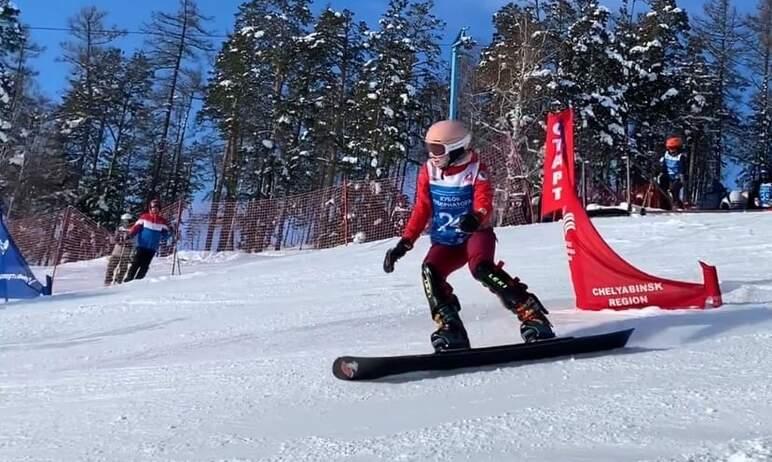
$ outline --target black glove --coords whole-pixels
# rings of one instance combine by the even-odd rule
[[[471,233],[475,231],[479,228],[480,224],[480,218],[476,214],[472,213],[461,215],[458,228],[463,232],[467,233]]]
[[[386,253],[383,264],[383,268],[386,273],[390,273],[393,272],[396,261],[403,257],[407,252],[412,249],[413,245],[411,241],[407,239],[403,238],[397,244],[394,248],[388,250]]]

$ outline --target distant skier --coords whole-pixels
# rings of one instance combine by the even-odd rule
[[[131,214],[127,213],[121,216],[121,223],[115,233],[114,238],[114,246],[112,254],[109,258],[104,281],[106,286],[114,284],[118,284],[122,283],[127,272],[129,263],[132,259],[132,253],[134,246],[133,240],[129,235],[129,225],[132,218]]]
[[[425,140],[429,158],[419,173],[415,205],[401,239],[394,248],[387,251],[383,265],[385,272],[392,273],[396,262],[408,252],[431,218],[430,236],[432,245],[422,264],[423,287],[430,306],[431,314],[438,327],[430,338],[435,351],[469,348],[469,338],[459,314],[461,307],[453,289],[446,279],[453,272],[467,264],[474,277],[500,298],[505,307],[516,314],[521,323],[521,334],[526,343],[555,337],[546,315],[547,311],[536,296],[526,290],[527,286],[503,270],[503,263],[494,264],[496,238],[490,222],[492,209],[492,190],[485,167],[473,150],[469,149],[471,134],[460,121],[445,120],[433,124],[426,133]]]
[[[669,136],[666,141],[666,152],[660,159],[661,169],[660,180],[660,184],[662,188],[670,193],[674,208],[683,208],[683,203],[681,199],[681,191],[685,183],[685,177],[687,165],[687,156],[683,149],[683,142],[681,136]]]
[[[171,233],[170,228],[167,222],[160,214],[160,201],[154,198],[150,203],[148,212],[143,213],[129,231],[129,237],[137,236],[136,249],[132,263],[124,282],[128,282],[136,279],[140,279],[144,278],[149,268],[149,266],[159,247],[162,241],[166,241],[170,237]]]

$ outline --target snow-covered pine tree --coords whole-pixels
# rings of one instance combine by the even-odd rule
[[[5,143],[9,140],[7,132],[11,129],[11,98],[14,92],[13,85],[14,81],[10,71],[8,59],[22,49],[24,41],[24,34],[19,22],[19,9],[12,5],[9,0],[0,0],[0,143]]]
[[[265,0],[246,3],[240,9],[240,23],[239,33],[251,36],[251,44],[255,59],[251,62],[248,71],[254,83],[262,90],[259,97],[266,108],[262,115],[258,115],[264,128],[252,135],[245,147],[250,153],[250,178],[246,179],[249,189],[262,197],[282,196],[293,190],[293,157],[301,151],[297,147],[302,122],[299,117],[298,106],[304,104],[303,95],[298,94],[299,87],[295,85],[303,70],[304,49],[308,46],[308,26],[312,18],[308,0]]]
[[[270,105],[268,101],[271,86],[267,79],[256,79],[255,75],[262,52],[257,49],[257,41],[264,37],[265,31],[259,28],[262,19],[268,15],[268,10],[260,8],[260,3],[252,2],[240,5],[235,22],[235,31],[223,44],[214,64],[204,95],[204,104],[201,117],[214,123],[225,141],[224,150],[216,170],[211,199],[214,205],[222,199],[235,200],[242,194],[249,198],[256,198],[262,188],[257,173],[262,167],[256,157],[257,145],[256,138],[269,132],[269,123],[265,114],[270,114]],[[239,185],[248,164],[255,180],[245,183],[240,192]]]
[[[317,159],[309,173],[318,180],[314,185],[320,188],[334,185],[340,173],[349,170],[353,157],[349,155],[349,145],[356,141],[355,120],[361,114],[354,98],[354,89],[364,61],[364,37],[367,27],[364,23],[356,21],[352,12],[348,10],[340,11],[325,9],[316,20],[313,31],[313,46],[306,47],[305,75],[310,78],[308,99],[311,104],[307,106],[305,133],[303,137],[304,150],[310,158]]]
[[[68,21],[73,39],[62,44],[64,60],[71,65],[71,72],[63,100],[56,113],[60,140],[66,158],[70,165],[69,187],[75,191],[78,207],[85,213],[102,221],[108,212],[108,205],[99,201],[99,175],[105,161],[105,146],[108,141],[110,121],[116,107],[120,92],[115,72],[123,63],[122,51],[109,45],[123,33],[115,28],[108,28],[105,24],[106,12],[91,7],[83,9]]]
[[[748,124],[746,139],[750,148],[746,158],[746,168],[749,179],[757,181],[770,181],[772,173],[772,0],[759,0],[756,12],[748,18],[747,23],[750,33],[746,39],[749,74],[752,92],[751,99],[751,113],[748,118]],[[766,172],[766,177],[761,172]]]
[[[153,155],[152,147],[156,128],[154,124],[152,98],[154,67],[144,53],[138,51],[128,59],[122,59],[114,69],[114,82],[116,91],[110,100],[107,138],[104,147],[104,158],[99,166],[99,180],[96,186],[96,202],[105,205],[105,212],[100,215],[100,222],[116,227],[120,222],[120,216],[127,211],[139,211],[143,209],[147,182],[144,180],[148,164]]]
[[[704,16],[697,20],[697,32],[703,45],[709,67],[716,77],[717,90],[719,98],[719,106],[713,115],[716,119],[714,126],[716,133],[713,147],[713,177],[720,179],[726,155],[736,150],[732,146],[737,147],[736,138],[740,132],[740,118],[738,113],[743,89],[747,84],[739,67],[745,50],[742,41],[744,33],[740,16],[729,0],[708,0],[704,6]]]
[[[426,81],[427,72],[436,72],[439,60],[439,33],[444,24],[431,13],[433,1],[424,1],[411,3],[407,0],[390,0],[387,10],[379,20],[378,30],[369,32],[365,43],[369,59],[364,65],[356,91],[356,102],[363,116],[357,121],[356,133],[361,137],[349,143],[354,157],[358,159],[357,167],[361,169],[367,178],[378,178],[389,175],[402,159],[407,158],[416,133],[423,131],[427,127],[419,127],[414,122],[422,111],[416,100],[418,90]]]
[[[574,108],[577,122],[576,154],[579,161],[586,162],[589,167],[586,180],[588,188],[594,185],[600,188],[613,183],[618,171],[618,165],[626,144],[626,135],[624,124],[626,109],[624,77],[624,67],[615,57],[618,52],[614,36],[610,31],[610,11],[595,0],[583,0],[576,4],[577,19],[569,28],[564,39],[565,51],[558,62],[557,80],[552,83],[557,85],[555,99],[568,104]]]
[[[640,15],[633,26],[634,30],[624,32],[623,47],[617,49],[628,68],[626,102],[628,106],[628,124],[635,126],[633,154],[643,154],[644,177],[653,178],[658,172],[658,160],[662,153],[665,137],[674,132],[681,132],[680,119],[685,110],[688,96],[683,93],[683,67],[686,60],[689,25],[688,17],[684,11],[677,7],[675,0],[651,0],[650,11]]]
[[[156,67],[158,101],[157,105],[160,113],[160,130],[156,144],[157,148],[149,167],[146,199],[159,195],[168,179],[168,173],[175,169],[170,162],[180,126],[176,126],[177,134],[172,135],[175,113],[179,117],[180,110],[184,114],[186,110],[186,105],[179,106],[177,95],[183,85],[190,83],[191,78],[188,66],[200,59],[202,54],[211,51],[211,44],[204,24],[210,19],[203,16],[194,0],[179,0],[178,9],[175,13],[153,11],[151,22],[142,28],[150,37],[147,42],[148,56]],[[177,199],[169,197],[169,201]]]
[[[57,124],[53,116],[56,107],[43,97],[33,93],[21,96],[20,106],[15,126],[21,136],[14,142],[13,155],[0,170],[0,193],[6,202],[6,213],[13,218],[20,217],[38,216],[60,210],[76,200],[75,192],[68,183],[69,165],[64,157]],[[2,178],[10,180],[6,182]]]
[[[477,124],[478,138],[486,137],[486,132],[509,136],[515,148],[513,154],[521,157],[530,171],[538,172],[542,161],[540,150],[544,138],[543,113],[548,105],[547,86],[556,72],[556,66],[551,65],[554,56],[548,47],[549,36],[544,23],[538,19],[534,9],[510,3],[497,11],[493,16],[494,32],[491,44],[482,50],[475,80],[474,118]],[[507,197],[513,197],[521,170],[515,168],[515,163],[508,159],[506,177]],[[530,178],[534,184],[538,184],[538,178]]]

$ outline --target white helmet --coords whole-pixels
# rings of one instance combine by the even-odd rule
[[[133,219],[133,215],[132,215],[129,213],[125,213],[119,218],[123,221],[130,221]]]
[[[426,148],[432,163],[439,168],[444,168],[451,165],[463,155],[471,142],[471,134],[462,122],[455,120],[443,120],[433,124],[428,130],[425,137]]]

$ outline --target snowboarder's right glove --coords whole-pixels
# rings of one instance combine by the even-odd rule
[[[397,260],[403,257],[407,252],[413,248],[413,244],[409,239],[402,238],[394,248],[388,250],[386,253],[383,264],[383,268],[386,273],[390,273],[394,271],[394,266]]]

